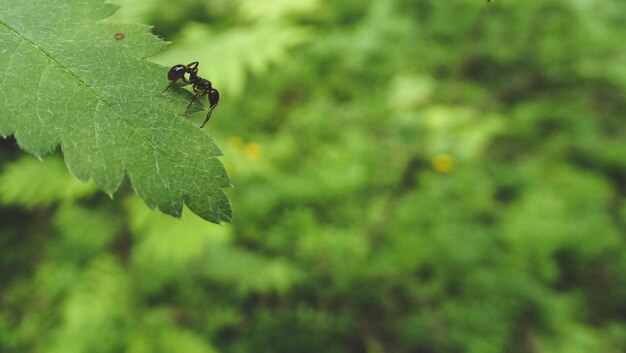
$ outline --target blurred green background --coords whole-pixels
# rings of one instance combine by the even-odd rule
[[[153,60],[167,67],[199,60],[201,73],[221,91],[221,101],[205,130],[216,139],[235,188],[228,190],[234,209],[234,223],[220,226],[204,222],[187,210],[181,220],[149,210],[127,185],[111,199],[92,183],[82,184],[67,172],[60,153],[41,161],[18,150],[13,140],[0,140],[0,352],[255,353],[309,352],[418,353],[529,353],[626,352],[626,3],[622,0],[347,0],[127,0],[109,21],[152,24],[156,34],[173,43]],[[200,122],[206,113],[198,112],[191,119]]]

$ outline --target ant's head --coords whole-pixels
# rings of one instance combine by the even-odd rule
[[[179,64],[172,67],[169,71],[167,75],[168,79],[171,81],[176,81],[182,78],[187,71],[188,73],[188,67],[184,65]]]

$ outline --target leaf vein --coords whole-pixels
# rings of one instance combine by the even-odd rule
[[[55,64],[73,78],[88,91],[100,101],[106,105],[114,114],[119,119],[134,132],[135,132],[144,139],[143,140],[151,146],[153,150],[158,152],[174,163],[176,165],[176,159],[168,155],[165,150],[163,150],[153,143],[148,137],[143,134],[125,117],[115,110],[116,109],[102,97],[97,90],[90,86],[72,71],[41,48],[34,42],[20,33],[2,20],[0,20],[0,25],[1,25],[11,32],[21,40],[37,50],[51,62]]]

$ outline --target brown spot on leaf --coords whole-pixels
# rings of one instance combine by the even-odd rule
[[[119,32],[114,35],[114,36],[116,40],[121,40],[125,38],[125,35],[123,33]]]

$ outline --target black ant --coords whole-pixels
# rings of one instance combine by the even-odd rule
[[[193,62],[187,65],[178,64],[172,67],[167,74],[168,79],[172,81],[162,93],[168,90],[174,83],[180,79],[187,84],[192,84],[192,87],[195,94],[185,111],[185,115],[194,101],[207,94],[210,105],[209,110],[205,119],[200,128],[204,127],[211,115],[213,110],[217,105],[219,101],[219,92],[213,88],[211,82],[197,75],[199,62]],[[189,74],[189,78],[185,78],[185,74]]]

